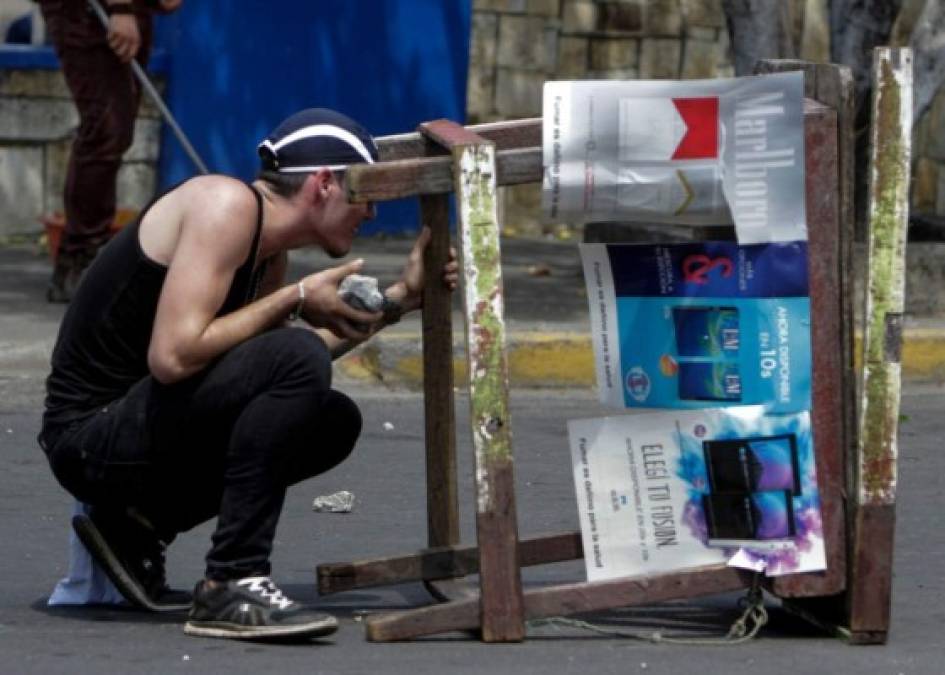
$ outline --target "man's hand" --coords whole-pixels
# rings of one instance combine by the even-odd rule
[[[424,252],[430,241],[432,234],[431,228],[424,226],[409,254],[401,279],[385,293],[390,299],[398,301],[403,305],[405,311],[409,311],[419,308],[422,304],[422,294],[425,283]],[[449,258],[442,271],[442,280],[445,286],[451,291],[456,290],[458,279],[458,267],[456,248],[450,247]]]
[[[344,278],[361,270],[364,261],[361,259],[305,277],[302,281],[305,291],[305,296],[300,314],[305,321],[314,327],[325,327],[338,337],[364,341],[371,333],[358,330],[355,326],[370,326],[381,320],[382,314],[356,310],[342,300],[338,293],[338,286]]]
[[[128,63],[136,56],[141,43],[140,35],[136,17],[132,14],[112,14],[109,18],[107,37],[108,44],[121,62]]]

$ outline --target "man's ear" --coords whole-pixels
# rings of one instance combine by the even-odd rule
[[[309,174],[303,187],[307,200],[313,203],[319,203],[323,202],[327,199],[329,190],[333,180],[332,171],[323,168],[313,173]]]

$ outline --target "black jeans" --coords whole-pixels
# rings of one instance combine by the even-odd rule
[[[280,328],[253,338],[231,350],[199,375],[169,386],[147,377],[131,388],[127,395],[57,434],[47,452],[57,480],[82,502],[105,507],[135,507],[152,522],[165,541],[218,514],[218,522],[207,558],[207,577],[218,581],[269,574],[269,558],[287,487],[336,466],[350,454],[361,429],[361,415],[354,401],[331,388],[331,357],[323,341],[306,329]]]

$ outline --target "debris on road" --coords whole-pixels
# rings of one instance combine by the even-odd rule
[[[316,497],[313,502],[313,510],[316,512],[341,513],[350,513],[353,509],[355,498],[354,494],[346,490],[342,490],[330,495]]]

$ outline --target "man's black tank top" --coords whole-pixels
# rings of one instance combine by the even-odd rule
[[[159,196],[147,206],[135,221],[124,228],[101,250],[87,271],[63,318],[52,357],[52,369],[47,381],[43,433],[82,418],[124,395],[134,384],[150,374],[147,357],[158,302],[167,271],[165,266],[147,257],[140,245],[138,234],[141,220]],[[236,310],[254,299],[265,265],[254,271],[262,222],[262,197],[254,187],[248,185],[257,198],[256,228],[249,256],[237,270],[219,316]]]

